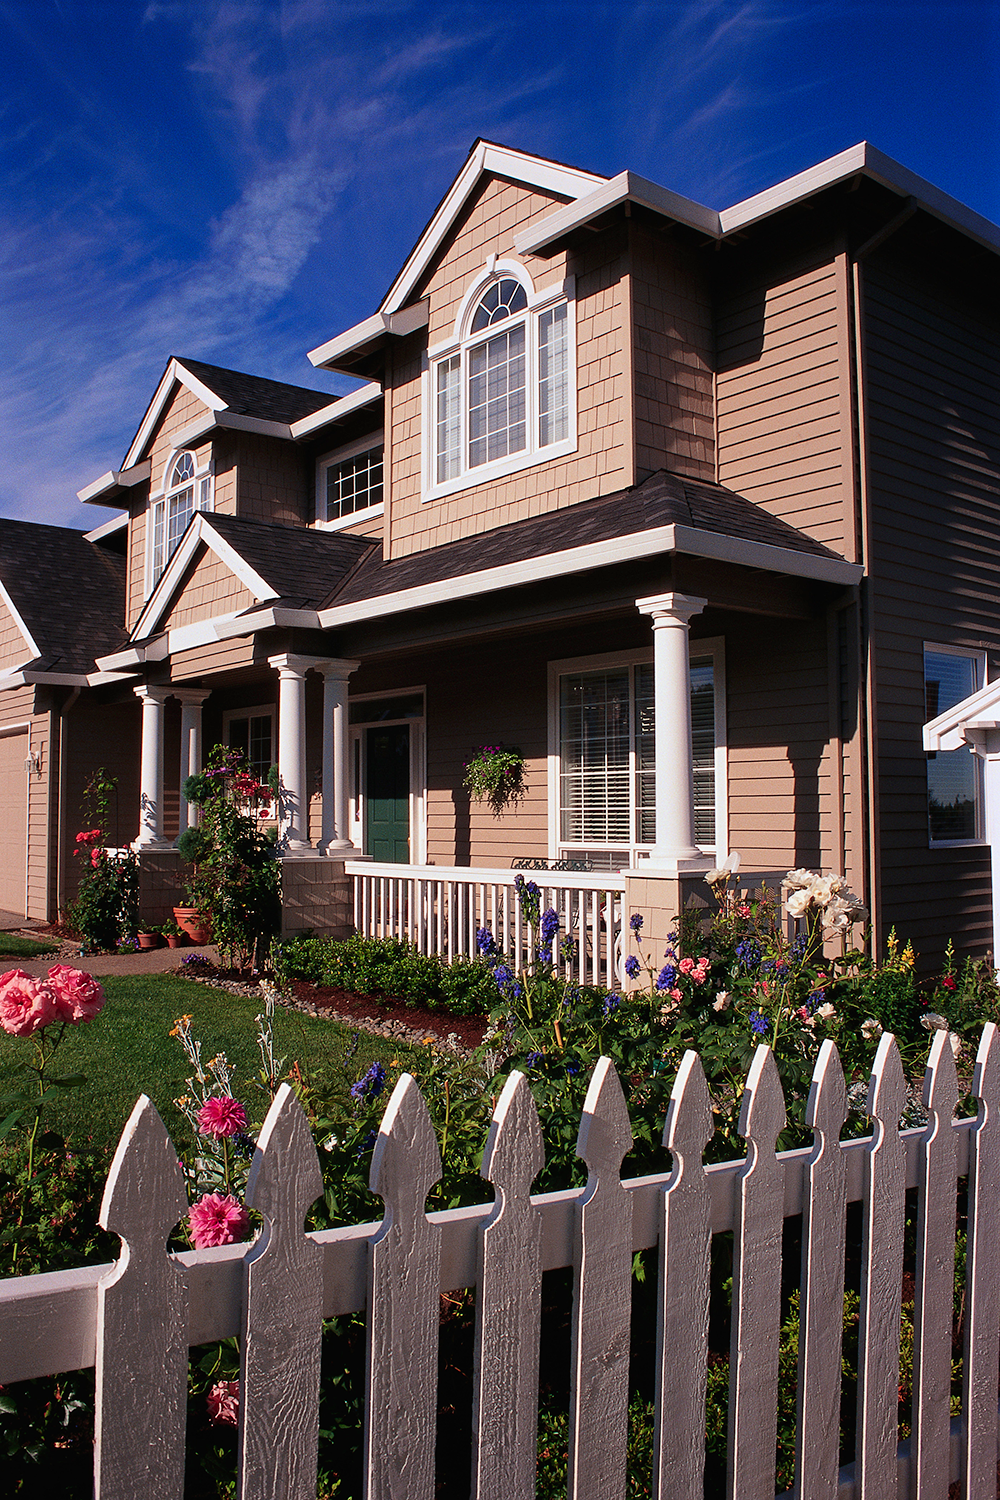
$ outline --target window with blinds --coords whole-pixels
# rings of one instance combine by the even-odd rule
[[[558,731],[559,799],[559,839],[561,852],[571,855],[576,850],[592,858],[609,849],[623,862],[655,842],[655,720],[653,663],[642,662],[562,674],[559,678]],[[691,695],[695,838],[700,849],[712,850],[716,842],[716,669],[712,656],[697,656],[691,660]]]

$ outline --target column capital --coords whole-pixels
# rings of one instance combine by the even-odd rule
[[[173,686],[170,690],[170,695],[182,704],[201,705],[211,694],[212,690],[208,688],[184,688]]]
[[[325,678],[339,679],[344,681],[361,666],[360,660],[355,659],[325,658],[315,660],[312,664],[313,668]]]
[[[636,607],[642,613],[652,617],[654,629],[662,623],[687,623],[695,615],[701,612],[708,604],[708,599],[675,592],[668,592],[663,594],[636,600]]]
[[[162,705],[168,697],[172,695],[172,689],[170,685],[161,685],[142,684],[133,686],[133,692],[140,700],[157,702]]]
[[[303,678],[306,672],[311,669],[320,669],[328,659],[306,655],[286,652],[267,657],[269,665],[277,669],[281,675],[288,677],[296,677]]]

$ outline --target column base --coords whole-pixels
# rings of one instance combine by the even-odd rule
[[[343,859],[359,857],[361,851],[354,846],[350,840],[342,840],[332,839],[318,844],[316,852],[323,856]]]
[[[635,869],[666,876],[673,876],[702,873],[712,868],[714,864],[713,857],[694,851],[690,856],[658,851],[654,848],[646,854],[638,854]]]
[[[160,852],[174,850],[176,846],[168,839],[161,838],[157,839],[136,839],[130,846],[135,852],[139,853],[143,851]]]
[[[316,848],[307,843],[294,842],[287,845],[278,844],[278,855],[280,859],[314,858],[318,855]]]

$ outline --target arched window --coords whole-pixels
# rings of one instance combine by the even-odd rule
[[[487,479],[571,449],[575,442],[575,403],[571,400],[572,356],[567,288],[562,286],[536,295],[518,275],[494,265],[486,282],[470,290],[456,324],[456,339],[431,351],[433,434],[429,479],[431,493]]]
[[[155,584],[177,546],[195,510],[211,509],[211,480],[206,459],[200,474],[193,454],[185,449],[172,458],[167,468],[162,496],[153,500],[151,507],[151,540],[150,561],[151,585]]]

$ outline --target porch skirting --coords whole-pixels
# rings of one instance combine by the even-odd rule
[[[346,938],[353,930],[353,898],[350,878],[345,874],[344,861],[328,856],[299,855],[281,861],[282,915],[282,936],[291,936],[308,930],[335,938]],[[139,911],[142,922],[160,924],[169,920],[175,906],[187,903],[182,888],[190,870],[175,848],[153,849],[147,847],[139,850]]]

